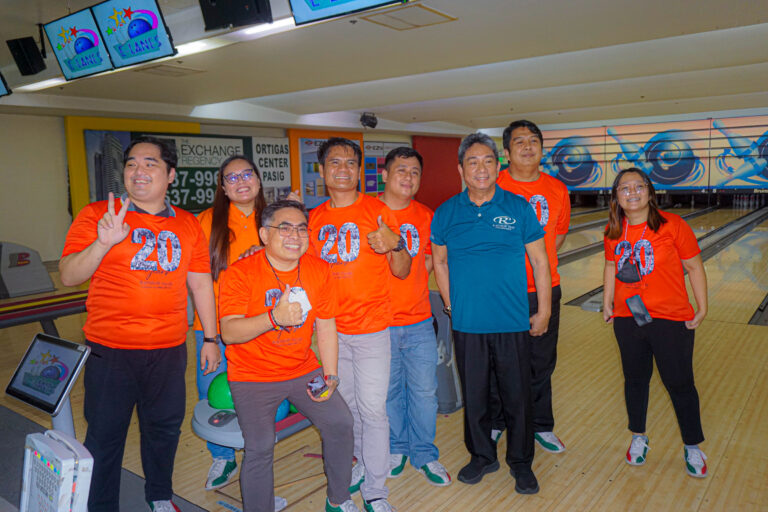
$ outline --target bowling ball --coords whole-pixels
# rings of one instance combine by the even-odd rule
[[[41,371],[41,376],[44,377],[57,380],[61,377],[61,370],[55,366],[48,366]]]
[[[86,37],[80,37],[75,40],[74,47],[75,53],[79,54],[90,49],[94,47],[93,41]]]
[[[672,185],[683,181],[688,178],[696,167],[697,159],[688,143],[681,139],[681,132],[674,131],[660,132],[652,137],[644,149],[646,160],[652,167],[649,174],[653,182],[666,185]]]
[[[566,138],[558,142],[551,152],[551,159],[553,164],[557,169],[557,176],[566,186],[577,186],[586,182],[592,174],[595,168],[596,163],[587,148],[579,144],[572,138]]]
[[[145,19],[137,18],[130,22],[128,29],[128,34],[130,38],[134,38],[148,31],[152,28],[150,24]]]
[[[234,407],[230,387],[227,378],[227,373],[223,372],[215,377],[211,382],[208,389],[208,402],[211,407],[219,409],[233,409]]]
[[[290,411],[291,406],[290,402],[286,398],[278,407],[275,419],[275,422],[279,422],[287,417]]]

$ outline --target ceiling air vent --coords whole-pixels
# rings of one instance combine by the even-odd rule
[[[448,15],[422,4],[411,4],[406,6],[393,9],[365,16],[361,16],[361,19],[399,31],[420,28],[438,24],[445,23],[458,20],[456,18]]]

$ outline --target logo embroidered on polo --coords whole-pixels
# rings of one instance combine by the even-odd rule
[[[493,227],[499,229],[507,230],[511,230],[515,229],[516,219],[512,217],[508,216],[498,216],[493,218]]]

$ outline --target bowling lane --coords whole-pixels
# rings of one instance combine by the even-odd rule
[[[768,220],[759,225],[705,262],[705,267],[708,279],[709,307],[707,319],[735,323],[748,323],[753,314],[768,291]],[[689,285],[689,292],[692,296]]]
[[[563,304],[597,287],[602,285],[602,281],[604,265],[604,254],[600,253],[576,260],[567,264],[559,266],[558,271],[561,277],[561,285],[563,294],[562,299]],[[735,209],[720,209],[692,219],[689,223],[698,237],[744,215],[746,211]],[[680,210],[670,210],[676,213]],[[581,232],[575,232],[574,237]],[[564,245],[568,243],[568,237]]]
[[[574,216],[572,211],[570,222],[571,227],[581,224],[595,221],[603,219],[607,221],[609,213],[607,209],[602,211],[579,215]]]

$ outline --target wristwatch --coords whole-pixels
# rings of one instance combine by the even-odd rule
[[[326,375],[325,374],[324,379],[326,382],[336,382],[337,386],[340,384],[340,380],[338,376],[336,375]]]
[[[214,337],[204,337],[203,341],[205,342],[203,343],[215,343],[217,344],[223,341],[220,334],[218,334]]]
[[[406,243],[405,239],[401,236],[396,247],[391,250],[394,252],[399,252],[405,249],[406,247]]]
[[[442,310],[445,315],[451,316],[452,309],[450,305],[448,306],[444,306]]]

